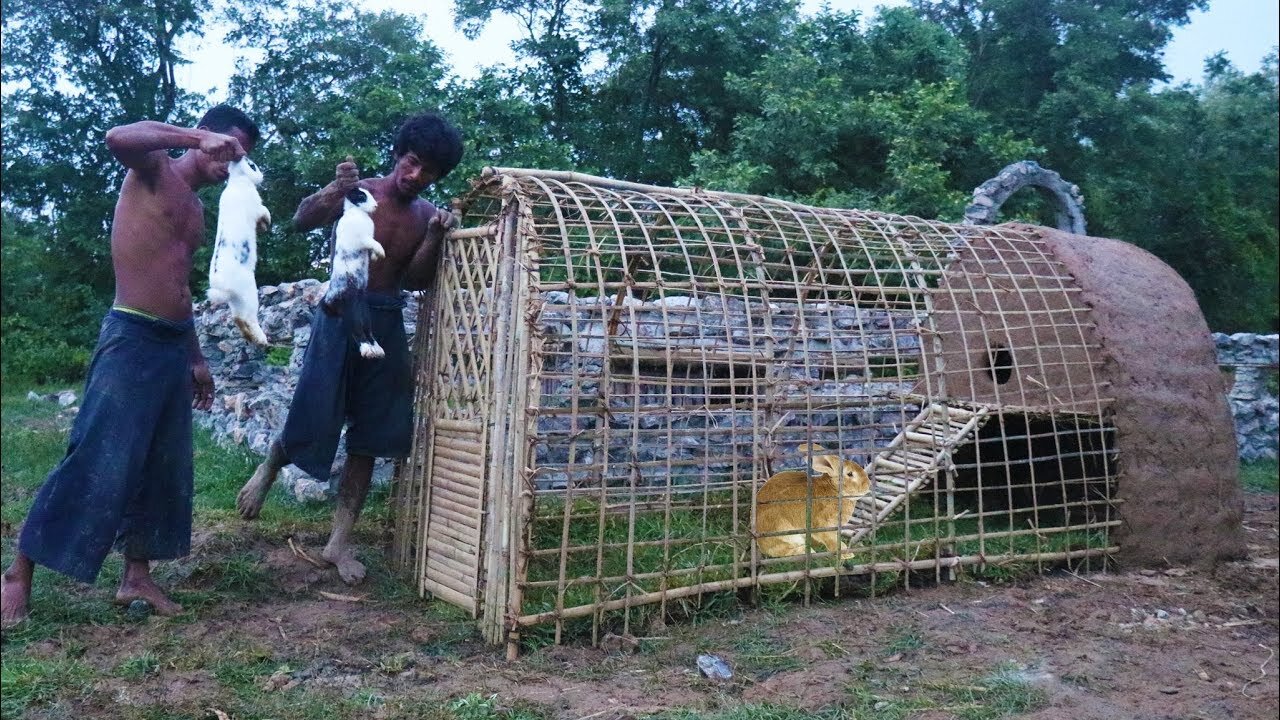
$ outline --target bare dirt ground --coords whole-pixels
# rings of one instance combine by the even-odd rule
[[[405,698],[417,698],[425,707],[476,692],[497,695],[498,706],[527,707],[543,717],[618,720],[679,708],[709,714],[755,702],[820,713],[845,706],[856,716],[943,720],[983,706],[1002,677],[1036,688],[1038,700],[1019,712],[1016,702],[1005,716],[1045,719],[1178,718],[1275,720],[1280,709],[1277,660],[1277,495],[1247,493],[1245,523],[1251,557],[1207,574],[1176,567],[1079,575],[1062,572],[1001,585],[965,581],[870,599],[846,599],[726,613],[711,619],[646,628],[635,649],[593,648],[583,644],[536,649],[512,663],[478,641],[467,618],[438,610],[438,603],[342,602],[322,599],[318,591],[351,593],[332,576],[279,546],[264,550],[274,588],[259,600],[212,604],[187,623],[156,619],[139,624],[79,626],[27,649],[32,657],[57,658],[76,646],[78,661],[98,669],[102,676],[87,693],[56,706],[73,718],[126,716],[121,707],[200,712],[227,701],[229,683],[241,682],[260,698],[303,690],[314,697],[365,695],[371,717],[399,716]],[[735,669],[732,680],[704,679],[694,665],[698,653],[716,653]],[[118,670],[148,652],[157,667],[139,677]]]

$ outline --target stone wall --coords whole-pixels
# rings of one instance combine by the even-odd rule
[[[1280,363],[1280,335],[1233,334],[1213,333],[1220,366],[1234,370],[1234,383],[1227,396],[1235,419],[1236,437],[1240,458],[1246,461],[1277,458],[1280,430],[1280,403],[1273,385],[1277,367]]]
[[[270,344],[270,348],[259,348],[245,341],[232,321],[227,305],[212,306],[207,300],[194,305],[197,333],[217,386],[214,407],[208,412],[196,412],[197,422],[212,429],[215,436],[224,443],[245,446],[254,453],[265,456],[273,437],[282,429],[311,332],[310,324],[313,311],[328,286],[312,278],[292,283],[261,287],[259,319]],[[345,438],[340,444],[329,483],[322,483],[293,466],[287,467],[279,476],[279,483],[289,495],[299,500],[323,499],[332,493],[345,460]],[[374,482],[381,485],[390,481],[393,465],[380,459],[375,463]],[[404,311],[406,330],[412,332],[417,312],[416,298],[411,297]]]
[[[260,288],[260,320],[272,346],[265,349],[246,344],[232,322],[226,305],[213,307],[206,301],[195,305],[197,332],[218,386],[213,410],[197,413],[197,421],[211,429],[219,440],[265,455],[272,437],[281,430],[309,339],[312,314],[327,285],[308,278],[298,282]],[[1277,398],[1265,385],[1277,362],[1277,336],[1215,334],[1220,364],[1236,369],[1236,382],[1230,393],[1241,457],[1247,460],[1277,457]],[[791,380],[808,385],[811,393],[839,396],[866,395],[870,404],[838,418],[821,416],[787,418],[783,424],[844,427],[844,431],[813,439],[847,447],[873,447],[893,435],[904,414],[913,414],[918,408],[901,406],[892,398],[909,387],[854,376],[838,381],[795,377]],[[891,317],[882,311],[859,311],[850,308],[830,319],[832,331],[848,337],[863,337],[871,347],[894,346],[902,353],[918,352],[918,337],[911,330],[914,317]],[[726,432],[748,421],[739,413],[724,407],[707,419],[719,432],[681,426],[682,421],[672,421],[672,429],[683,438],[675,453],[686,462],[710,451],[699,443],[724,444],[724,435],[750,437],[750,432]],[[572,441],[560,418],[540,418],[540,429],[549,441],[537,447],[539,463],[548,465],[538,483],[545,487],[559,487],[568,479],[565,464]],[[699,307],[679,341],[706,343],[716,331],[726,336],[715,340],[738,345],[753,342],[723,330],[740,324],[720,313],[734,314],[734,308]],[[329,484],[319,482],[290,465],[279,480],[287,494],[302,501],[330,496],[346,454],[340,445]],[[541,320],[551,346],[565,345],[549,355],[570,356],[566,311],[549,310]],[[405,331],[412,337],[417,311],[416,297],[411,296],[404,312]],[[392,464],[379,460],[375,467],[375,484],[388,483],[393,470]],[[663,459],[674,451],[664,442],[643,452],[646,459]],[[784,456],[792,453],[802,434],[787,438],[785,429],[780,439]],[[624,408],[610,408],[611,424],[630,423]],[[588,345],[595,339],[590,330],[582,327],[577,341]],[[788,307],[778,307],[773,313],[789,326]],[[544,368],[549,377],[566,375],[566,368]],[[565,307],[560,297],[548,297],[548,308]],[[637,423],[663,423],[660,417],[643,417]],[[634,335],[645,336],[644,322],[639,322]],[[551,398],[567,388],[545,389]],[[584,462],[585,447],[579,449],[578,462]],[[830,346],[812,349],[830,354]],[[822,344],[820,332],[811,342]],[[626,467],[622,457],[617,458],[618,467]],[[580,422],[596,423],[593,415]]]

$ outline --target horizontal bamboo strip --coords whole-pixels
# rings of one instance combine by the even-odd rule
[[[474,467],[483,461],[482,454],[468,449],[457,448],[456,446],[437,442],[433,450],[435,457],[443,457],[468,467]]]
[[[441,562],[452,567],[458,572],[463,573],[463,577],[467,577],[468,572],[473,579],[479,564],[479,557],[473,552],[467,552],[465,547],[449,544],[440,539],[428,536],[427,545],[430,554],[429,561]]]
[[[479,467],[472,463],[457,460],[446,455],[437,452],[433,458],[433,476],[448,477],[461,485],[478,488],[483,478],[483,468]]]
[[[477,421],[467,420],[457,420],[437,417],[432,419],[432,423],[437,432],[461,433],[466,435],[477,436],[482,432],[483,427],[481,423]]]
[[[434,444],[435,449],[445,448],[456,452],[463,453],[480,459],[483,455],[483,446],[480,442],[466,439],[456,435],[450,435],[442,433],[437,433]]]
[[[455,525],[447,525],[440,523],[432,525],[432,535],[438,535],[450,542],[478,552],[480,539],[479,534],[476,530]]]
[[[456,485],[434,482],[432,486],[432,492],[440,497],[445,498],[455,503],[465,507],[472,507],[477,513],[480,508],[480,499],[471,493],[463,492],[459,492]]]
[[[476,505],[460,503],[448,498],[433,495],[432,500],[433,507],[437,505],[441,510],[448,510],[462,517],[479,517],[480,510]]]
[[[441,527],[448,527],[451,531],[460,533],[465,532],[474,535],[478,535],[479,531],[477,519],[474,514],[465,518],[460,518],[456,513],[446,510],[442,513],[436,513],[433,509],[430,521],[434,526]]]
[[[957,567],[962,565],[995,564],[1033,559],[1048,562],[1111,555],[1119,550],[1118,545],[1104,548],[1038,554],[1035,558],[1018,555],[1004,555],[990,556],[974,555],[915,561],[887,562],[856,566],[851,568],[825,566],[811,569],[744,577],[635,595],[631,597],[592,605],[577,606],[530,615],[521,615],[516,622],[523,627],[559,619],[568,619],[650,603],[746,587],[841,575]]]
[[[1035,529],[1030,528],[1017,530],[991,531],[948,537],[946,542],[983,541],[990,542],[1001,539],[1035,535],[1045,536],[1079,531],[1098,530],[1123,525],[1122,519],[1058,527],[1046,527]],[[914,525],[931,525],[936,519],[932,516],[905,523],[901,520],[880,521],[877,526],[882,529],[891,526]],[[857,525],[841,527],[841,534],[848,537],[858,530],[866,530],[866,526]],[[900,547],[899,543],[876,544],[876,548],[887,548]],[[974,514],[965,517],[976,517]],[[938,518],[940,522],[946,518]]]
[[[446,241],[455,240],[459,240],[489,237],[496,235],[497,228],[495,224],[488,224],[470,228],[462,228],[451,230],[446,236]]]
[[[473,504],[479,508],[481,497],[481,482],[461,482],[452,477],[437,474],[431,480],[432,489],[439,488],[464,498],[468,504]]]
[[[428,555],[427,568],[429,581],[440,587],[446,588],[461,597],[472,597],[476,591],[474,576],[467,578],[456,575],[451,569],[436,563]],[[474,598],[462,606],[469,607],[469,603],[475,603]]]
[[[437,516],[445,518],[453,522],[459,526],[470,527],[479,531],[480,521],[479,514],[473,509],[465,509],[461,511],[456,510],[451,507],[447,507],[443,504],[437,505],[433,502],[430,508],[431,520],[430,522],[434,522]]]
[[[450,588],[438,582],[428,580],[426,584],[427,591],[432,593],[433,595],[454,605],[463,607],[473,611],[476,601],[475,596]]]

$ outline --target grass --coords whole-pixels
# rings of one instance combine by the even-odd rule
[[[1280,489],[1280,463],[1276,460],[1261,460],[1241,465],[1240,478],[1242,487],[1249,492],[1262,493],[1277,493]]]
[[[750,493],[724,490],[694,496],[698,505],[629,513],[601,512],[598,499],[574,499],[569,507],[559,496],[537,497],[531,535],[534,551],[568,548],[563,563],[558,552],[532,557],[527,568],[529,583],[565,581],[562,589],[555,584],[526,588],[522,612],[528,615],[667,589],[750,576]],[[954,522],[955,537],[986,535],[985,540],[961,540],[947,550],[947,523],[933,521],[933,499],[923,494],[878,530],[874,545],[861,545],[845,562],[846,569],[876,563],[935,558],[949,553],[1027,556],[1027,561],[1008,561],[961,569],[963,574],[996,582],[1010,582],[1037,570],[1034,554],[1107,546],[1107,533],[1055,528],[1040,519],[1039,533],[993,538],[996,533],[1028,530],[1036,517],[1029,512],[963,518]],[[904,583],[902,572],[890,571],[865,575],[855,584],[822,578],[803,581],[764,585],[753,591],[708,593],[667,604],[668,618],[685,623],[713,607],[712,617],[735,611],[743,594],[754,592],[755,602],[778,607],[816,592],[818,597],[830,597],[839,583],[842,595],[880,595]],[[656,604],[602,613],[601,633],[646,626],[662,610]],[[832,566],[834,557],[771,559],[760,573],[780,573]],[[536,649],[554,641],[554,626],[530,627],[523,636],[527,648]],[[591,636],[591,617],[564,620],[564,635],[571,639]],[[643,578],[634,575],[661,571],[665,575]]]
[[[325,692],[311,698],[307,692],[262,693],[261,682],[286,662],[306,666],[307,658],[278,657],[269,647],[253,642],[206,644],[182,640],[181,626],[227,613],[225,608],[279,600],[283,595],[265,561],[263,546],[280,547],[289,536],[320,542],[328,533],[332,511],[331,505],[269,501],[257,522],[246,526],[235,512],[235,496],[259,459],[242,449],[219,446],[207,431],[197,427],[194,439],[195,469],[194,525],[203,544],[185,560],[156,564],[155,577],[186,610],[174,619],[154,618],[129,630],[127,616],[110,602],[123,570],[118,554],[109,556],[95,585],[86,586],[38,567],[32,597],[32,616],[4,633],[2,717],[20,718],[30,708],[40,708],[55,717],[57,709],[106,693],[109,683],[143,684],[166,672],[205,672],[214,680],[222,698],[221,708],[236,718],[358,718],[375,711],[382,717],[453,719],[439,698],[390,698],[378,687],[363,688],[347,697]],[[0,488],[4,525],[0,556],[5,566],[13,560],[15,533],[49,471],[62,459],[74,415],[48,401],[26,399],[30,387],[7,382],[0,398]],[[445,603],[427,603],[389,569],[380,553],[367,554],[368,576],[361,592],[383,609],[409,611],[424,622],[439,622],[445,629],[427,648],[440,657],[460,658],[458,648],[476,641],[475,624]],[[139,637],[140,648],[91,664],[82,660],[86,645],[78,639],[84,632],[120,626],[121,637]],[[387,515],[387,488],[374,490],[354,539],[364,547],[378,546]],[[154,720],[213,716],[201,708],[177,708],[142,705],[118,710],[120,717]],[[381,678],[408,665],[408,658],[388,651],[379,665]],[[44,395],[67,386],[38,388]],[[115,706],[108,697],[98,705]],[[61,648],[50,657],[48,647]],[[35,646],[47,648],[33,655]]]
[[[353,650],[366,656],[356,685],[344,690],[303,685],[267,693],[263,684],[276,673],[290,674],[314,665],[317,649],[274,644],[233,627],[240,614],[262,604],[289,600],[265,562],[267,548],[280,548],[289,536],[315,543],[328,535],[331,506],[268,501],[258,522],[245,525],[234,512],[235,494],[258,460],[241,449],[218,446],[207,432],[196,431],[195,527],[202,537],[201,549],[188,560],[157,565],[157,577],[187,609],[180,617],[132,624],[109,601],[123,569],[118,556],[110,556],[96,585],[89,588],[42,569],[38,571],[32,618],[4,634],[0,710],[2,717],[85,717],[85,707],[131,720],[170,720],[212,716],[211,705],[236,718],[355,720],[366,716],[430,720],[540,720],[551,716],[548,709],[475,693],[453,700],[424,683],[398,681],[401,674],[436,663],[444,667],[463,662],[478,642],[474,622],[463,612],[441,602],[425,602],[374,553],[364,556],[370,572],[363,588],[378,613],[412,619],[412,624],[395,625],[382,644],[348,648],[341,640],[318,651],[332,655]],[[1042,707],[1044,696],[1016,666],[976,669],[964,680],[900,690],[904,684],[880,661],[897,653],[909,657],[927,643],[919,628],[906,624],[891,629],[863,676],[849,686],[842,706],[814,711],[751,703],[700,711],[675,709],[652,717],[656,720],[777,720],[911,717],[928,708],[967,720],[995,720]],[[37,488],[64,453],[71,415],[49,401],[25,399],[28,388],[6,385],[0,399],[2,443],[0,450],[4,530],[0,545],[6,565],[13,557],[13,536]],[[675,511],[670,526],[696,542],[637,549],[632,567],[702,567],[704,580],[744,550],[724,538],[741,533],[745,507],[736,525],[731,512]],[[763,587],[752,593],[718,593],[668,602],[668,615],[685,626],[663,635],[690,633],[740,616],[747,594],[770,612],[786,612],[804,592],[804,582]],[[792,639],[778,635],[768,620],[756,625],[739,625],[716,646],[732,653],[736,674],[750,683],[803,666],[808,661],[793,655]],[[570,525],[571,541],[592,544],[603,530],[607,541],[661,537],[667,524],[661,515],[640,516],[633,525],[625,515],[609,515],[601,525],[588,502],[572,509],[589,517]],[[115,704],[114,688],[152,688],[171,672],[203,677],[214,700],[199,695],[187,704]],[[931,558],[939,543],[924,524],[912,527],[912,544],[901,544],[902,529],[883,528],[881,539],[898,545],[874,550],[879,560],[911,554]],[[1100,544],[1105,538],[1055,534],[1001,540],[1000,552]],[[376,491],[357,530],[358,543],[376,548],[388,512],[385,489]],[[620,670],[622,659],[566,670],[548,659],[547,671],[596,681]],[[1241,467],[1246,488],[1275,492],[1275,462]],[[537,537],[540,548],[560,546],[559,507],[542,506],[547,521]],[[898,572],[886,572],[869,579],[855,591],[882,594],[905,580]],[[567,577],[595,576],[598,562],[593,551],[572,557]],[[626,553],[607,552],[601,566],[612,576],[626,576]],[[216,639],[183,634],[195,623],[232,627]],[[657,614],[657,605],[632,609],[632,634],[644,634],[642,622]],[[568,624],[566,640],[590,636],[591,618]],[[551,642],[553,627],[532,628],[527,648]],[[624,588],[585,584],[573,589],[587,597]],[[826,597],[837,584],[831,580],[810,584],[816,598]],[[1028,571],[1031,566],[982,569],[984,577]],[[559,575],[558,559],[536,566],[543,579]],[[820,647],[829,657],[844,657],[848,651],[831,641]],[[620,630],[620,612],[605,617],[607,629]],[[957,533],[976,532],[976,520],[961,520]],[[643,645],[640,652],[659,657],[669,650]],[[911,509],[913,518],[926,516],[924,507]],[[411,627],[431,629],[408,638]],[[1004,527],[1015,527],[1026,518],[1015,517]],[[783,563],[770,570],[804,566]]]

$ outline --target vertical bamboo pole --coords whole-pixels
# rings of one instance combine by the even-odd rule
[[[510,494],[507,513],[511,519],[508,531],[509,562],[507,582],[508,596],[504,621],[507,632],[506,656],[510,662],[518,658],[520,637],[518,620],[523,610],[523,584],[526,578],[531,548],[527,529],[534,506],[535,445],[537,438],[537,407],[540,396],[541,348],[533,330],[536,326],[539,303],[532,296],[532,288],[537,275],[538,254],[533,239],[530,224],[523,222],[528,212],[527,206],[517,204],[521,214],[511,222],[510,229],[515,235],[511,247],[515,259],[514,280],[516,293],[510,327],[514,335],[512,359],[516,379],[524,377],[524,382],[517,384],[509,408],[511,415],[511,434],[508,440],[511,449]]]
[[[511,489],[506,479],[510,476],[511,454],[509,439],[511,386],[514,381],[509,354],[512,343],[509,323],[515,314],[513,304],[513,284],[516,262],[513,249],[516,231],[516,199],[510,198],[507,203],[497,242],[499,269],[496,277],[493,308],[495,341],[493,346],[492,385],[492,400],[485,408],[490,450],[486,476],[485,506],[486,510],[484,562],[485,584],[481,626],[482,631],[489,642],[499,644],[504,640],[504,613],[507,584],[511,581],[508,568],[510,509],[509,496]]]

